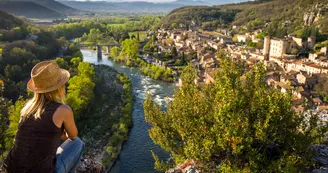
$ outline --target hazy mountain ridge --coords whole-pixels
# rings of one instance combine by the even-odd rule
[[[76,10],[76,9],[69,7],[61,3],[54,0],[9,0],[12,1],[20,1],[29,2],[33,2],[37,4],[41,5],[51,10],[55,11],[64,15],[68,15],[73,14]]]
[[[18,16],[24,16],[30,18],[61,18],[66,16],[62,14],[58,12],[57,12],[38,4],[33,2],[23,1],[0,1],[0,10],[17,15]]]
[[[230,0],[226,1],[218,0],[214,1],[210,0],[179,0],[172,2],[166,2],[158,3],[141,1],[133,2],[124,2],[102,1],[73,1],[61,0],[60,2],[70,7],[78,9],[87,11],[110,12],[134,13],[168,13],[173,10],[184,6],[207,5],[212,5],[217,4],[215,5],[231,3],[243,2],[246,0]]]

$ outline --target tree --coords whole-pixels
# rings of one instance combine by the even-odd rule
[[[8,150],[10,148],[6,148],[6,144],[7,128],[8,117],[6,116],[7,112],[6,110],[11,106],[11,102],[6,100],[5,98],[1,97],[0,98],[0,156],[2,155],[4,151]]]
[[[322,95],[325,101],[328,101],[328,87],[327,89],[328,83],[328,76],[325,75],[325,76],[320,77],[319,81],[318,79],[318,84],[315,85],[314,90],[321,95]]]
[[[121,50],[116,46],[115,46],[111,48],[110,51],[110,57],[114,58],[114,59],[119,56]]]
[[[155,34],[153,34],[152,37],[152,43],[154,44],[155,43],[157,39]]]
[[[95,77],[94,67],[88,63],[84,62],[80,62],[78,68],[78,75],[75,76],[71,78],[68,82],[69,84],[67,92],[67,102],[72,108],[74,112],[76,120],[80,118],[82,114],[82,112],[88,110],[88,108],[89,104],[93,101],[94,97]]]
[[[74,57],[76,58],[72,58],[70,61],[70,63],[73,65],[70,67],[74,68],[78,68],[79,65],[82,61],[80,57]]]
[[[188,159],[196,159],[202,166],[205,172],[260,172],[264,170],[268,172],[303,172],[310,164],[310,160],[307,150],[310,144],[319,139],[326,129],[317,127],[317,123],[308,124],[304,122],[303,116],[296,114],[291,108],[291,95],[282,93],[269,87],[263,82],[266,73],[262,64],[255,65],[251,71],[246,72],[244,65],[233,61],[229,58],[221,58],[220,68],[215,75],[215,81],[213,85],[201,86],[195,86],[196,71],[189,65],[181,76],[183,85],[180,89],[175,91],[173,100],[168,106],[168,110],[164,111],[148,96],[144,104],[145,116],[146,121],[152,125],[149,134],[153,141],[169,152],[174,159],[176,165]]]
[[[63,59],[65,58],[61,58],[59,57],[54,60],[61,68],[69,70],[67,69],[69,68],[68,63]]]
[[[21,98],[20,99],[16,101],[15,105],[10,106],[8,111],[9,119],[9,123],[10,121],[9,127],[6,132],[7,137],[6,138],[6,149],[8,149],[12,148],[14,142],[14,138],[18,129],[18,125],[20,120],[21,115],[20,113],[22,109],[25,105],[26,101]]]
[[[22,75],[22,69],[21,67],[17,65],[12,65],[14,66],[7,65],[5,69],[5,74],[7,78],[16,82],[17,82],[21,81],[24,77],[26,75]]]
[[[174,46],[172,49],[172,55],[176,56],[174,57],[178,56],[177,48]]]
[[[128,57],[133,59],[137,57],[138,53],[139,46],[139,42],[135,39],[127,39],[122,42],[122,52],[124,52]]]
[[[140,34],[141,33],[137,32],[137,40],[140,41]]]
[[[176,29],[178,25],[176,23],[172,23],[171,26],[173,29]]]

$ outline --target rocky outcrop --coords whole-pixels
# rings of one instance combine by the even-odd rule
[[[172,169],[171,169],[165,173],[198,173],[202,172],[198,170],[200,170],[197,161],[193,160],[194,159],[191,159],[187,160],[183,163],[179,164],[176,168]]]
[[[313,169],[313,173],[328,173],[328,146],[326,145],[313,145],[309,148],[316,151],[316,154],[314,158],[313,159],[319,166],[319,168],[314,170]]]
[[[326,4],[316,4],[316,5],[309,9],[309,11],[304,13],[303,19],[304,23],[304,25],[308,26],[312,25],[320,20],[320,19],[328,10],[328,5]]]

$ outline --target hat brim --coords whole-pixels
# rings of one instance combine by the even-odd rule
[[[37,88],[34,84],[33,80],[31,79],[29,80],[27,84],[27,88],[31,91],[37,93],[47,93],[55,90],[61,87],[66,84],[70,77],[70,73],[66,70],[65,69],[61,69],[61,73],[62,73],[60,80],[54,85],[47,88]]]

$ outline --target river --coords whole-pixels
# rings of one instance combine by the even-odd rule
[[[101,60],[98,59],[96,52],[88,50],[81,50],[84,57],[84,61],[89,63],[98,64],[104,64],[114,68],[119,72],[127,74],[130,78],[132,82],[133,91],[135,95],[136,99],[133,108],[133,126],[130,131],[127,142],[123,146],[123,148],[118,159],[110,172],[113,173],[158,173],[154,169],[154,160],[151,154],[151,150],[155,152],[160,158],[165,160],[170,156],[166,152],[157,145],[154,144],[148,134],[148,130],[150,127],[145,121],[143,107],[143,103],[145,99],[145,94],[150,91],[154,97],[154,101],[164,107],[166,106],[166,97],[172,97],[175,86],[174,84],[158,81],[157,81],[145,76],[136,68],[125,67],[108,59],[107,56],[103,55]]]

